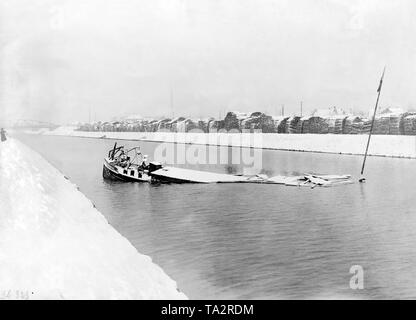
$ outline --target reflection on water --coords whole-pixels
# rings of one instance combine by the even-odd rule
[[[303,188],[255,184],[210,184],[156,185],[132,183],[114,183],[102,179],[102,158],[115,142],[106,140],[21,135],[20,139],[41,154],[79,186],[118,231],[131,241],[140,252],[151,256],[177,283],[190,298],[373,298],[416,298],[416,231],[415,188],[416,168],[414,160],[379,158],[368,158],[367,182],[328,188]],[[361,157],[264,150],[262,155],[263,171],[269,175],[315,172],[334,174],[359,174]],[[351,290],[349,286],[351,265],[361,265],[364,269],[364,290]],[[236,165],[196,165],[189,167],[219,172],[242,173],[243,167]],[[157,143],[141,143],[143,152],[152,155]]]

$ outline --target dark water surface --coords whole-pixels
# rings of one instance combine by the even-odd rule
[[[132,183],[112,183],[102,179],[102,159],[115,142],[110,140],[63,137],[18,135],[19,139],[41,154],[79,186],[81,191],[94,202],[110,223],[142,253],[148,255],[172,277],[187,296],[194,299],[227,298],[245,299],[312,298],[416,298],[416,161],[412,160],[370,157],[367,162],[367,182],[328,188],[306,188],[253,184],[212,184],[156,185]],[[309,172],[336,174],[351,173],[357,178],[362,158],[353,156],[264,150],[262,154],[264,171],[270,175]],[[349,285],[351,265],[361,265],[364,270],[364,290],[352,290]],[[140,143],[143,151],[151,156],[158,143]],[[209,171],[226,172],[231,168],[224,165],[209,166]],[[136,142],[122,142],[129,146],[136,146]],[[238,172],[242,169],[235,166],[232,171]]]

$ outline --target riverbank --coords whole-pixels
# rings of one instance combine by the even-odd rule
[[[150,257],[138,253],[131,243],[110,226],[105,218],[81,192],[56,169],[38,154],[13,138],[0,144],[0,298],[11,299],[186,299],[185,295],[177,290],[176,284],[160,267],[153,263]]]
[[[54,130],[47,130],[25,131],[25,133],[51,135],[122,140],[179,143],[203,145],[227,146],[289,151],[309,152],[354,155],[364,155],[368,135],[310,134],[292,134],[258,133],[253,134],[247,133],[184,133],[180,132],[176,133],[170,132],[98,132],[76,131],[74,127],[60,127]],[[369,152],[369,156],[375,156],[405,158],[416,159],[416,136],[392,135],[373,135],[371,141]]]

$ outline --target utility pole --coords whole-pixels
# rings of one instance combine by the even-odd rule
[[[300,115],[302,118],[303,114],[303,101],[301,101],[300,104]]]
[[[285,106],[286,105],[282,104],[281,109],[281,115],[284,116],[284,110]]]

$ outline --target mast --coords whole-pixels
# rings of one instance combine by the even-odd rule
[[[377,90],[378,93],[371,124],[371,126],[367,142],[366,149],[365,153],[361,170],[361,177],[359,180],[360,182],[364,182],[365,180],[365,178],[363,176],[365,165],[369,147],[370,142],[371,138],[377,110],[381,91],[384,77],[386,67],[384,67],[383,72],[381,77],[379,86]]]

